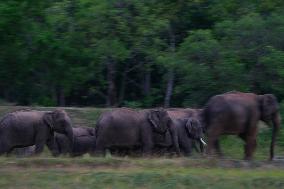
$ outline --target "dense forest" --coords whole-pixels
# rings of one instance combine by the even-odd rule
[[[129,0],[9,0],[0,2],[0,99],[20,105],[67,106],[127,106],[131,107],[174,106],[199,106],[204,104],[210,96],[232,90],[248,91],[256,93],[274,93],[280,100],[284,99],[284,0],[278,0]]]

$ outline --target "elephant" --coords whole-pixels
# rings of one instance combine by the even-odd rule
[[[42,152],[45,145],[52,146],[54,141],[54,132],[65,134],[69,139],[73,146],[73,138],[72,123],[70,118],[64,110],[60,109],[55,109],[57,110],[51,111],[21,110],[6,114],[0,121],[0,154],[9,153],[15,148],[25,147],[35,145],[35,154],[38,154]]]
[[[153,153],[154,143],[153,138],[155,133],[159,133],[163,135],[168,131],[169,131],[172,138],[174,148],[176,152],[179,156],[180,152],[178,145],[178,142],[173,125],[171,120],[166,110],[161,108],[155,109],[139,110],[135,110],[128,108],[120,108],[107,112],[103,113],[99,118],[97,122],[96,129],[96,145],[95,154],[104,154],[106,149],[116,149],[114,148],[123,149],[135,149],[140,148],[143,155],[149,155]]]
[[[73,130],[74,139],[73,148],[69,139],[67,136],[59,133],[55,133],[55,140],[54,145],[51,150],[52,151],[54,156],[57,156],[61,154],[65,155],[69,154],[72,156],[80,156],[86,153],[91,153],[94,151],[95,141],[95,129],[90,127],[77,127],[79,126],[72,128]]]
[[[256,140],[258,131],[257,124],[259,120],[263,121],[270,126],[271,120],[273,124],[272,129],[273,128],[270,149],[270,160],[272,160],[274,156],[274,148],[276,136],[277,133],[280,128],[281,117],[279,111],[279,105],[275,96],[271,94],[258,95],[253,93],[245,93],[237,91],[233,91],[211,97],[205,106],[204,111],[204,117],[205,125],[208,137],[208,153],[211,154],[214,149],[220,157],[222,154],[218,140],[221,135],[227,134],[232,135],[238,135],[245,143],[244,149],[245,151],[245,159],[248,160],[252,159],[253,154],[256,148]]]
[[[203,116],[203,109],[184,108],[183,108],[168,108],[167,111],[171,119],[176,119],[189,118],[193,118],[197,120],[200,124],[201,129],[202,128],[204,134],[205,132],[205,130]],[[206,143],[204,142],[199,139],[197,140],[192,140],[192,144],[195,149],[198,153],[199,150],[202,154]],[[199,145],[199,149],[197,148],[196,143],[200,144]]]
[[[173,124],[175,128],[176,132],[173,132],[177,135],[179,147],[181,151],[185,156],[189,156],[191,155],[192,147],[195,147],[195,141],[201,142],[202,146],[207,144],[202,140],[203,133],[203,129],[199,120],[193,117],[188,117],[190,118],[181,118],[173,119]],[[172,146],[172,142],[170,137],[168,136],[170,135],[166,135],[166,137],[162,137],[161,135],[155,135],[155,145],[159,147],[160,151],[162,146],[163,149],[163,147],[168,149]]]

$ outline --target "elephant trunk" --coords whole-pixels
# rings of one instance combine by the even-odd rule
[[[270,159],[271,161],[274,157],[274,148],[275,144],[276,136],[280,128],[280,124],[281,120],[280,114],[279,112],[275,114],[272,120],[273,124],[272,131],[272,135],[270,149]]]

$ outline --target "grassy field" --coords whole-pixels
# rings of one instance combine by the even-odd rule
[[[258,147],[256,152],[254,161],[249,162],[241,160],[243,153],[243,142],[236,137],[230,136],[223,137],[221,141],[222,148],[226,158],[222,159],[209,159],[198,154],[194,154],[192,158],[169,158],[165,157],[145,159],[146,158],[131,158],[127,157],[121,158],[109,156],[105,158],[97,158],[86,156],[75,158],[62,157],[56,158],[51,157],[47,150],[41,156],[28,158],[4,157],[0,157],[0,188],[108,188],[231,188],[284,188],[284,160],[281,159],[284,157],[284,135],[282,130],[278,137],[276,152],[278,160],[271,162],[267,162],[271,130],[260,123],[260,130],[258,138]],[[87,108],[65,108],[76,125],[95,126],[95,122],[101,112],[107,109]],[[0,106],[0,117],[8,112],[26,108],[28,107],[5,106]],[[31,107],[32,109],[49,110],[54,108]]]
[[[167,159],[163,158],[145,159],[111,158],[93,158],[89,157],[75,158],[56,158],[38,157],[36,158],[23,158],[19,159],[9,158],[1,158],[0,163],[1,167],[0,172],[0,187],[3,188],[95,188],[195,188],[239,188],[284,188],[284,176],[282,163],[256,162],[248,162],[228,160],[204,160],[183,158]]]

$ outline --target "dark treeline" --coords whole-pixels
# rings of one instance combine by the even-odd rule
[[[24,105],[65,106],[122,106],[139,107],[162,106],[196,106],[204,104],[209,97],[216,94],[232,90],[249,91],[257,93],[274,93],[280,100],[284,98],[284,0],[181,0],[177,1],[169,0],[45,0],[8,0],[0,2],[0,97],[6,101],[13,102],[20,105]]]

